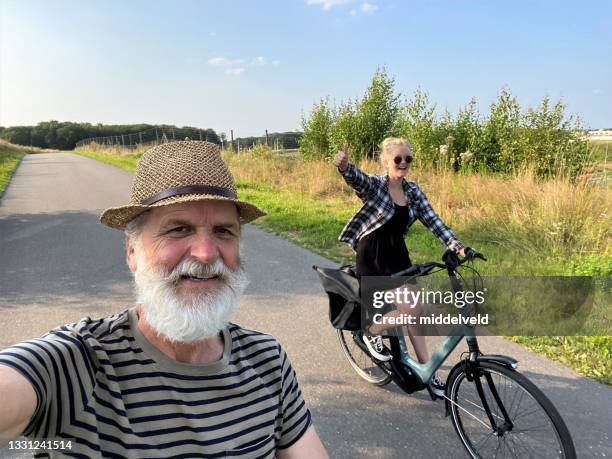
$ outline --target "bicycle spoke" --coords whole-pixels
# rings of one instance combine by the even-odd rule
[[[513,432],[518,433],[526,433],[536,431],[550,430],[550,424],[546,424],[541,426],[532,427],[528,429],[523,428],[521,429],[513,429]]]
[[[502,442],[500,441],[499,440],[497,446],[493,455],[493,457],[497,457],[497,452],[498,452]]]
[[[458,403],[451,403],[452,420],[462,442],[473,457],[521,458],[525,457],[542,458],[575,457],[575,453],[566,429],[560,431],[555,420],[550,411],[540,400],[546,400],[544,395],[535,388],[524,383],[524,378],[520,374],[495,364],[487,363],[482,371],[483,391],[479,394],[475,384],[467,380],[465,373],[450,382],[450,398]],[[513,427],[506,426],[504,413],[507,413]],[[497,423],[495,430],[488,424],[491,418]],[[487,405],[491,414],[484,419]]]
[[[517,403],[515,408],[515,412],[518,412],[520,406],[522,402],[525,392],[521,390],[519,399]],[[509,411],[508,412],[510,417],[514,418],[511,413],[513,412]],[[514,405],[514,404],[515,403],[511,404]]]
[[[514,416],[513,419],[513,420],[517,420],[521,418],[522,417],[535,413],[539,411],[539,407],[537,406],[533,408],[532,407],[531,411],[527,411],[530,409],[528,408],[525,410],[519,415]]]
[[[478,408],[482,411],[485,412],[485,408],[472,401],[467,399],[464,399],[463,401],[473,405],[474,406]],[[505,419],[495,413],[492,413],[493,416],[503,421]]]
[[[444,394],[443,398],[447,399],[451,403],[455,405],[484,426],[489,429],[491,429],[491,426],[481,420],[476,416],[471,413],[466,409],[446,396]]]
[[[506,441],[507,448],[511,450],[514,455],[512,456],[517,458],[520,457],[521,457],[516,450],[512,448],[511,444],[516,447],[517,446],[519,445],[515,444],[512,438],[508,436],[504,436],[504,441]]]
[[[489,439],[493,438],[491,437],[495,438],[494,435],[494,431],[490,430],[492,431],[487,435],[485,436],[484,441],[481,442],[483,443],[479,443],[475,446],[483,447]]]

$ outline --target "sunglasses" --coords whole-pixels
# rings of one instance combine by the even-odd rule
[[[407,164],[409,164],[413,161],[413,157],[411,156],[395,156],[393,160],[396,165],[398,165],[402,162],[402,158]]]

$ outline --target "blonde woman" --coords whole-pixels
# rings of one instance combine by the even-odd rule
[[[342,150],[338,152],[333,161],[348,185],[352,187],[363,202],[363,206],[346,225],[338,239],[349,244],[356,252],[356,267],[358,276],[385,276],[405,269],[411,266],[411,262],[404,238],[410,226],[418,219],[447,247],[464,255],[464,246],[433,210],[426,197],[417,184],[406,180],[413,158],[411,146],[406,139],[389,137],[381,143],[380,159],[386,175],[366,175],[354,164],[349,161],[348,145],[344,144]],[[363,338],[368,349],[374,358],[383,361],[392,359],[389,350],[384,347],[382,339],[379,335],[386,327],[374,323]],[[429,357],[424,337],[409,333],[418,361],[425,362]],[[438,395],[444,395],[444,384],[436,373],[430,382],[431,389]]]

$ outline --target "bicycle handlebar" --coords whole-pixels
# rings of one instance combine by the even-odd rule
[[[445,269],[453,271],[459,266],[467,262],[472,261],[477,258],[482,260],[487,261],[483,254],[479,253],[468,247],[465,250],[466,254],[469,250],[471,252],[462,259],[459,259],[458,255],[450,249],[447,249],[442,258],[445,263],[432,262],[421,264],[416,264],[406,269],[390,275],[391,277],[408,276],[416,275],[417,276],[421,276],[425,275],[435,268]]]

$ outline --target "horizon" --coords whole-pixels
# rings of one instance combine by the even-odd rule
[[[190,1],[150,4],[142,0],[125,3],[115,0],[83,4],[72,0],[54,4],[38,0],[19,1],[4,0],[0,6],[0,127],[31,126],[50,121],[112,125],[159,124],[196,127],[238,137],[262,137],[265,132],[301,132],[300,117],[309,113],[314,103],[328,96],[337,103],[362,97],[377,67],[385,66],[398,92],[408,99],[419,88],[428,93],[439,117],[446,109],[454,115],[474,97],[480,114],[485,115],[502,88],[508,88],[524,109],[537,106],[544,96],[566,103],[566,115],[578,115],[585,129],[612,129],[612,51],[608,33],[612,24],[612,4],[595,0],[576,7],[569,2],[518,3],[497,5],[447,0],[434,4],[416,2],[336,0],[300,0],[257,3],[238,0],[224,3]]]

